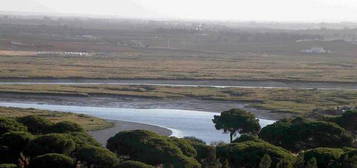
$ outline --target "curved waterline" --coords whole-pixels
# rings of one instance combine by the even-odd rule
[[[222,141],[229,142],[229,138],[228,135],[216,130],[212,121],[213,116],[218,114],[216,113],[188,110],[166,109],[142,109],[120,108],[98,107],[78,106],[56,105],[25,103],[20,103],[0,102],[0,106],[6,107],[27,108],[31,108],[43,110],[47,110],[63,112],[68,112],[80,114],[84,114],[110,120],[126,121],[139,123],[163,127],[171,130],[174,136],[181,137],[190,136],[194,136],[203,140],[209,143],[211,142]],[[273,120],[260,119],[261,126],[265,126],[274,122]]]

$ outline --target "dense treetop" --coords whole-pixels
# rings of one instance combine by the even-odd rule
[[[272,144],[283,147],[294,152],[319,147],[348,147],[352,146],[353,136],[344,129],[336,124],[328,122],[322,121],[315,121],[309,120],[302,118],[297,118],[293,119],[282,120],[277,122],[262,129],[259,135],[260,138]]]
[[[216,129],[220,130],[222,129],[225,133],[229,132],[230,134],[230,139],[232,143],[233,139],[233,138],[237,133],[242,134],[258,134],[261,128],[259,123],[259,119],[256,118],[254,114],[251,113],[244,110],[238,109],[230,109],[232,110],[222,112],[220,116],[216,115],[217,116],[214,116],[213,122],[215,125]]]
[[[222,112],[220,116],[216,116],[213,120],[217,129],[221,129],[234,135],[238,133],[242,135],[230,143],[219,142],[209,145],[201,140],[194,137],[179,138],[162,136],[152,132],[143,130],[123,131],[118,133],[109,139],[105,148],[94,139],[77,124],[69,122],[60,122],[56,124],[37,116],[29,116],[18,118],[0,118],[0,168],[73,168],[77,167],[86,168],[152,168],[156,167],[171,168],[293,168],[357,168],[357,157],[356,138],[353,133],[355,132],[355,111],[348,111],[340,116],[322,118],[323,121],[306,119],[300,117],[280,120],[260,130],[259,123],[254,114],[238,109],[233,109],[228,111]]]

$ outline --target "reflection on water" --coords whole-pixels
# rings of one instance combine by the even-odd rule
[[[179,137],[190,136],[194,136],[203,140],[207,142],[224,141],[229,142],[229,136],[215,129],[212,120],[213,116],[218,114],[217,113],[213,113],[198,111],[185,110],[163,109],[140,109],[118,108],[91,107],[83,106],[50,105],[44,104],[11,103],[4,102],[0,102],[0,106],[7,107],[30,108],[65,112],[69,112],[81,114],[85,114],[101,118],[113,120],[118,120],[134,122],[159,126],[173,130],[173,135]],[[265,126],[274,122],[275,121],[261,119],[260,122],[262,126]]]

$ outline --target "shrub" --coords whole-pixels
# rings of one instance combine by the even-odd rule
[[[169,140],[171,142],[176,145],[176,146],[180,148],[180,149],[183,153],[185,155],[189,157],[196,157],[197,153],[194,147],[190,144],[188,140],[176,138],[177,137],[170,137]]]
[[[216,149],[214,146],[206,145],[203,140],[199,140],[196,138],[183,138],[185,139],[191,144],[196,151],[197,152],[196,159],[202,166],[203,167],[218,167],[219,162],[216,157]]]
[[[0,163],[17,163],[17,162],[19,158],[19,153],[15,151],[12,150],[6,146],[0,146]]]
[[[15,152],[22,152],[29,143],[34,137],[30,133],[24,132],[10,132],[3,134],[0,138],[0,144],[4,146],[6,146],[10,149]]]
[[[342,116],[335,118],[334,121],[339,125],[347,130],[352,131],[356,131],[357,129],[357,110],[352,110],[354,111],[347,111],[342,114]]]
[[[83,147],[78,150],[76,155],[77,159],[87,164],[88,167],[105,168],[109,168],[113,167],[118,163],[118,159],[116,155],[110,151],[106,149],[101,147],[91,146],[88,145]]]
[[[38,116],[27,116],[19,118],[18,117],[17,121],[27,126],[29,132],[36,135],[39,134],[43,134],[50,133],[51,126],[53,125],[50,121],[42,117]]]
[[[304,157],[305,161],[308,161],[312,159],[316,159],[317,165],[319,167],[337,167],[339,164],[339,160],[341,156],[342,156],[344,152],[342,149],[330,148],[318,148],[314,149],[304,152]]]
[[[154,168],[153,166],[149,165],[146,164],[141,162],[135,161],[126,161],[119,164],[119,165],[114,168]]]
[[[38,137],[31,141],[25,151],[27,155],[34,156],[41,155],[46,153],[50,153],[69,154],[73,151],[75,150],[75,144],[68,135],[62,134],[47,134],[49,135],[45,135]]]
[[[5,118],[0,118],[0,135],[1,135],[8,132],[15,131],[25,131],[26,133],[27,129],[26,126],[25,126],[22,124],[13,119]]]
[[[180,148],[173,143],[166,137],[161,136],[155,133],[148,131],[138,130],[133,131],[124,131],[117,134],[109,139],[107,144],[107,148],[112,151],[120,155],[124,155],[129,157],[130,159],[140,161],[148,164],[155,165],[163,164],[175,166],[173,167],[178,168],[182,168],[199,167],[199,163],[195,160],[184,155]]]
[[[271,163],[272,167],[276,167],[280,161],[284,161],[285,163],[292,164],[294,163],[296,158],[289,152],[282,148],[263,142],[247,141],[240,143],[236,143],[220,146],[217,147],[217,153],[218,157],[222,160],[227,160],[229,164],[233,167],[258,167],[259,164],[264,155],[269,155],[271,159]]]
[[[0,164],[0,168],[17,168],[19,167],[15,164]]]
[[[70,168],[74,167],[74,160],[71,158],[62,154],[52,153],[47,154],[38,156],[30,161],[29,168]]]
[[[258,136],[250,135],[241,135],[240,137],[233,141],[233,143],[237,143],[249,141],[262,142],[266,142],[260,139],[259,138]]]
[[[346,152],[343,156],[341,156],[342,168],[357,168],[357,150],[352,150],[354,151],[350,151]]]
[[[73,141],[75,142],[76,146],[76,148],[80,148],[81,146],[86,145],[101,146],[101,144],[99,143],[92,137],[87,133],[85,132],[70,132],[72,133],[68,133],[68,134]]]
[[[57,123],[52,126],[52,132],[57,133],[62,133],[79,132],[84,132],[84,130],[79,124],[67,121],[65,121]]]
[[[193,143],[207,144],[206,143],[206,142],[202,140],[195,137],[186,137],[182,138],[185,139]]]
[[[271,166],[272,161],[269,155],[267,154],[265,154],[261,159],[259,163],[259,168],[270,168]]]
[[[304,168],[318,168],[317,163],[317,162],[316,158],[312,158],[308,160]]]
[[[344,129],[337,125],[333,123],[326,122],[320,121],[312,121],[301,118],[297,118],[292,120],[282,120],[277,122],[262,129],[259,135],[260,138],[272,144],[283,147],[294,152],[298,152],[302,150],[310,149],[318,147],[327,147],[338,148],[352,145],[353,137]]]

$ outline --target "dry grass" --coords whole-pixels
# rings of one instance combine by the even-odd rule
[[[72,77],[93,78],[158,78],[181,79],[274,79],[295,80],[318,81],[357,81],[357,62],[357,57],[343,57],[320,55],[272,55],[236,54],[230,53],[230,55],[223,54],[212,55],[210,54],[197,56],[193,53],[181,53],[177,51],[164,52],[134,51],[132,52],[114,53],[103,56],[81,57],[45,56],[8,56],[4,55],[0,56],[0,77],[41,77],[68,78]]]
[[[32,51],[24,51],[8,50],[0,50],[0,55],[13,56],[33,56],[37,54],[36,52]]]

